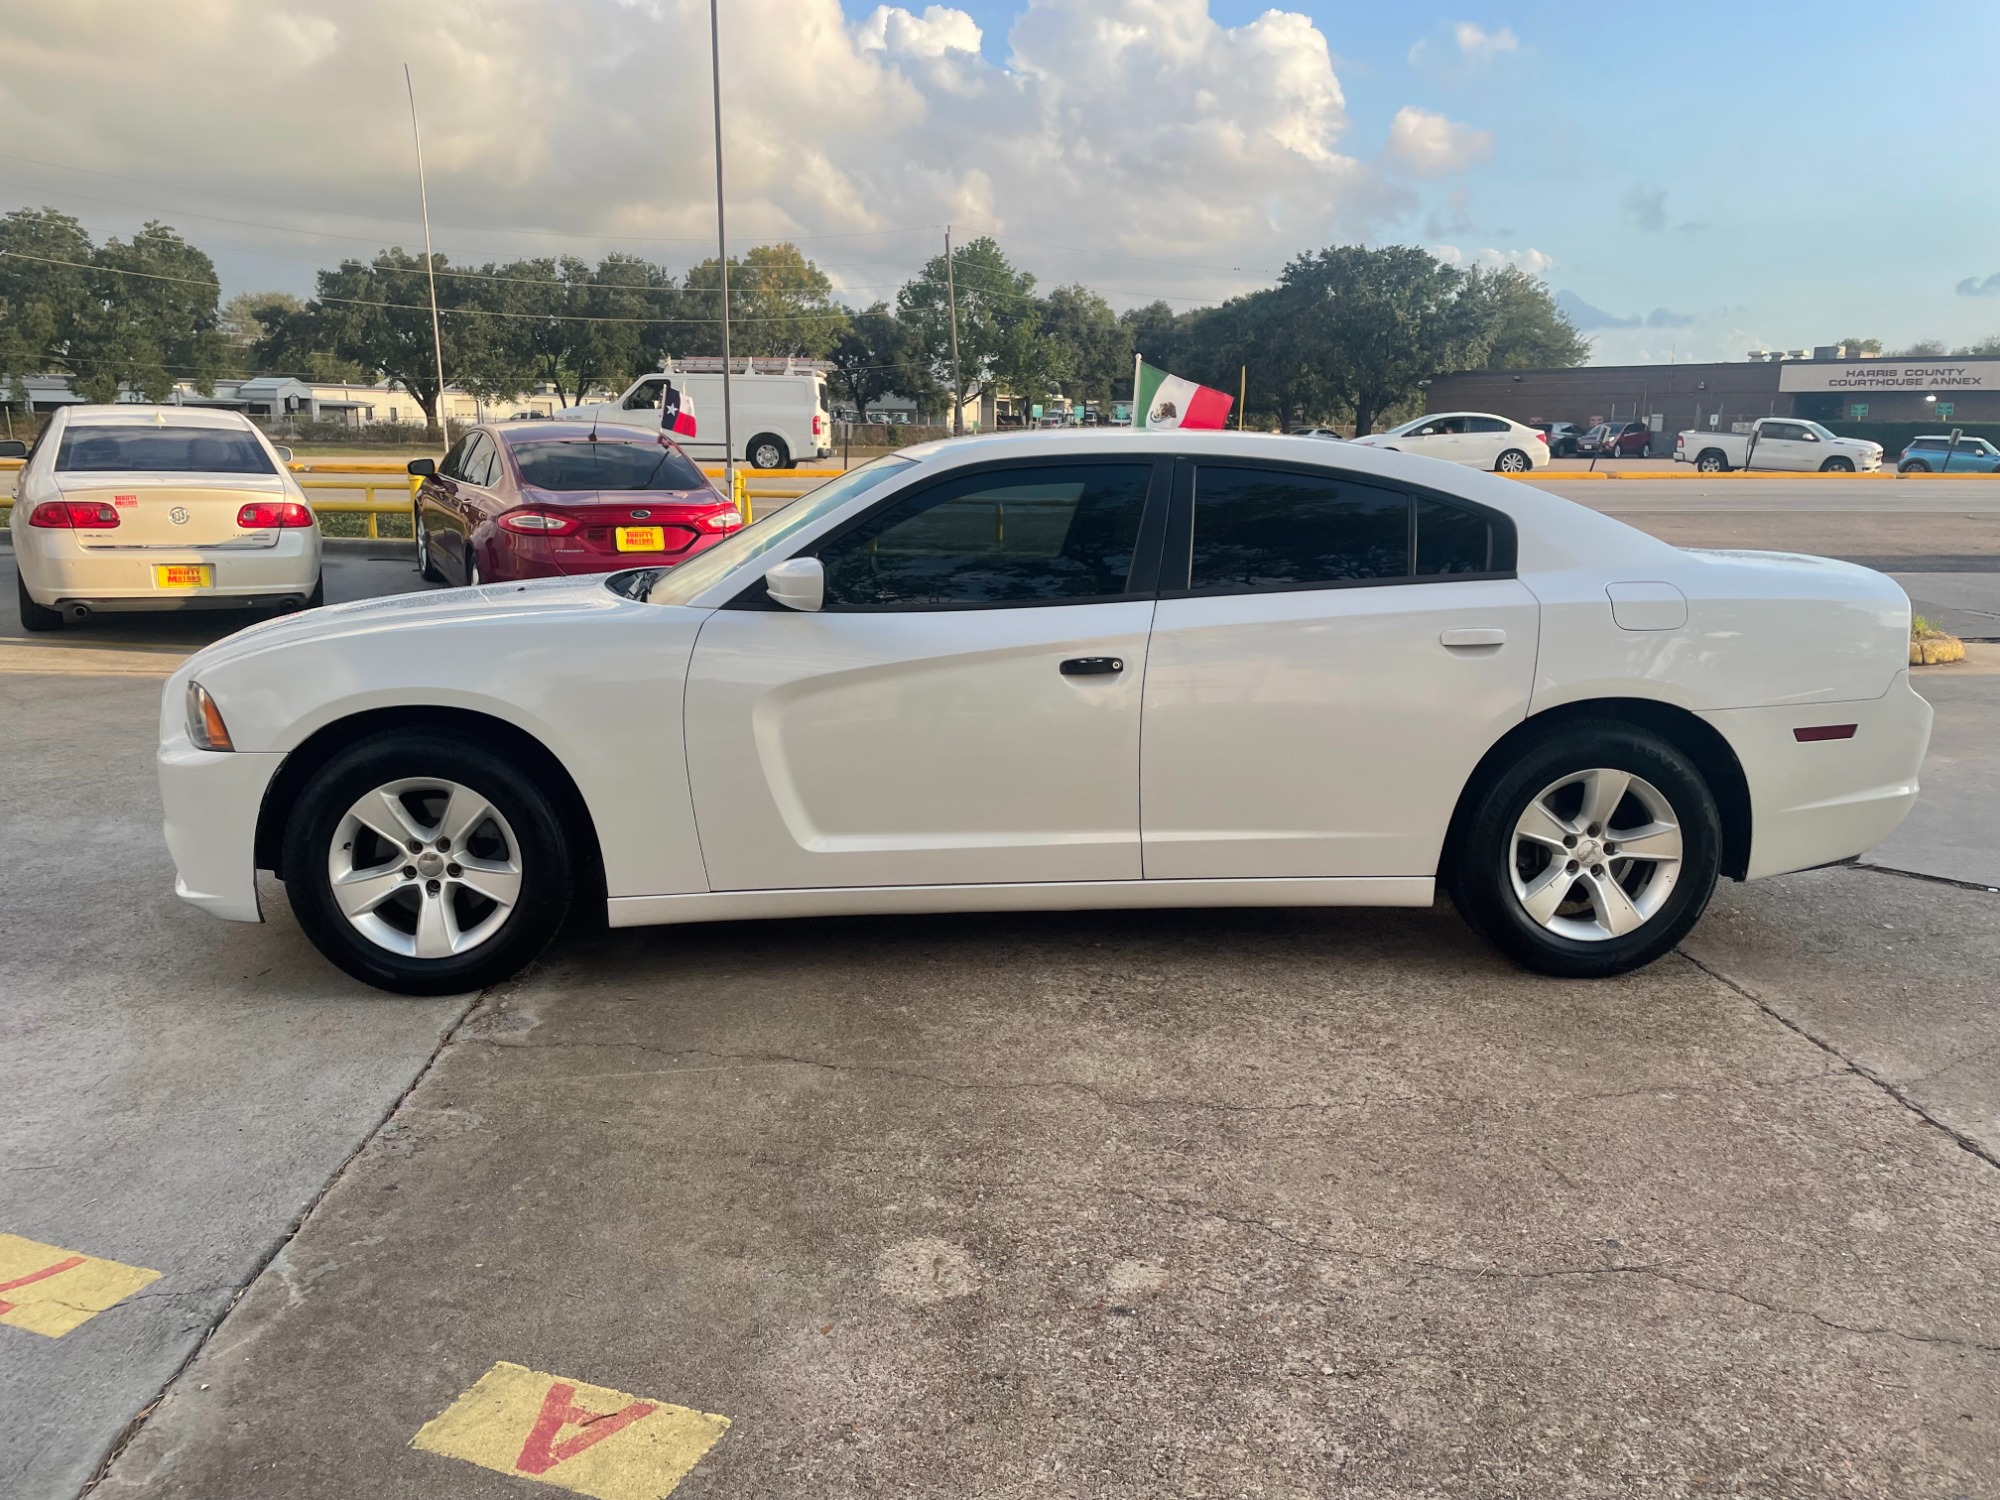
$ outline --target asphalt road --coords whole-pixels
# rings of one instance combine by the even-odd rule
[[[2000,1077],[1994,1073],[2000,902],[1971,860],[2000,845],[2000,647],[1921,680],[1940,710],[1926,802],[1869,867],[1727,887],[1679,956],[1607,985],[1556,984],[1503,966],[1441,905],[1432,911],[1113,914],[725,925],[567,941],[521,981],[475,998],[399,1001],[348,984],[311,954],[272,885],[265,926],[219,924],[174,899],[149,766],[159,683],[183,649],[234,624],[198,615],[22,638],[0,556],[0,744],[14,792],[0,808],[0,907],[10,914],[0,992],[0,1232],[160,1272],[159,1279],[59,1339],[0,1325],[0,1495],[70,1497],[149,1410],[99,1490],[140,1496],[502,1496],[523,1482],[410,1441],[500,1361],[586,1383],[544,1456],[573,1450],[627,1394],[732,1419],[679,1493],[1608,1495],[1721,1493],[2000,1496]],[[1855,537],[1918,561],[1935,512],[1792,511],[1791,549]],[[335,598],[421,586],[398,547],[332,551]],[[1741,545],[1763,514],[1677,512],[1663,496],[1655,523],[1693,545]],[[639,1425],[592,1448],[611,1485],[646,1469]]]

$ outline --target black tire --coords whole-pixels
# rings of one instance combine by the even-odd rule
[[[17,556],[17,589],[20,619],[24,629],[33,632],[46,632],[59,630],[64,623],[61,611],[38,603],[32,599],[19,572],[19,560]]]
[[[313,609],[324,607],[326,602],[324,575],[323,571],[316,575],[314,586],[304,602],[303,609]]]
[[[517,765],[479,745],[436,731],[394,731],[364,739],[337,754],[308,781],[288,820],[283,856],[286,891],[301,928],[324,957],[351,976],[383,990],[409,995],[438,995],[478,990],[508,978],[532,961],[561,928],[573,894],[573,860],[567,833],[549,798]],[[370,791],[403,781],[433,779],[457,784],[484,799],[503,822],[519,867],[519,886],[511,908],[489,936],[464,952],[436,959],[397,953],[367,936],[341,909],[334,896],[329,863],[350,809]],[[434,883],[418,878],[407,889],[413,904],[423,902],[420,886]],[[457,907],[461,929],[470,910],[477,921],[478,905]],[[472,826],[463,842],[468,848],[480,825]]]
[[[1443,877],[1462,916],[1514,961],[1536,972],[1567,978],[1607,977],[1639,968],[1673,948],[1704,912],[1717,878],[1722,842],[1719,813],[1711,791],[1691,760],[1669,741],[1643,728],[1608,720],[1566,724],[1467,791],[1467,805]],[[1533,889],[1538,875],[1547,875],[1568,895],[1548,919],[1574,929],[1598,922],[1598,907],[1581,893],[1612,879],[1630,895],[1635,913],[1666,866],[1594,854],[1595,836],[1580,845],[1591,868],[1577,871],[1573,882],[1563,881],[1547,852],[1540,872],[1522,871],[1521,861],[1536,854],[1536,846],[1519,844],[1515,827],[1545,790],[1600,768],[1640,778],[1599,833],[1625,828],[1646,811],[1638,799],[1641,787],[1664,799],[1680,834],[1680,857],[1654,905],[1633,928],[1618,935],[1585,938],[1563,935],[1528,913],[1516,878]]]
[[[1901,473],[1931,473],[1930,465],[1924,460],[1918,459],[1907,461],[1901,465]]]
[[[1837,456],[1828,458],[1820,467],[1820,472],[1841,473],[1849,473],[1854,472],[1855,464],[1849,459]]]
[[[420,575],[426,582],[441,583],[445,580],[436,565],[424,522],[421,504],[413,507],[413,533]]]
[[[762,470],[783,469],[792,467],[792,457],[783,439],[772,433],[761,433],[751,438],[746,447],[746,456],[753,467]]]
[[[1532,461],[1524,451],[1517,449],[1508,449],[1501,453],[1495,461],[1494,470],[1501,473],[1522,473],[1532,471]]]
[[[1730,466],[1726,457],[1719,449],[1705,449],[1696,458],[1696,468],[1700,473],[1729,472]]]

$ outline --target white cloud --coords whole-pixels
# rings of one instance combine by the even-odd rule
[[[1386,149],[1390,158],[1415,177],[1434,178],[1453,175],[1491,157],[1493,133],[1451,121],[1447,117],[1412,106],[1399,109],[1391,124]]]
[[[1519,41],[1511,30],[1504,27],[1490,34],[1474,22],[1460,22],[1453,29],[1453,36],[1461,54],[1469,64],[1476,66],[1488,64],[1503,54],[1510,54],[1519,52]]]
[[[680,266],[711,252],[713,171],[705,0],[569,0],[563,5],[496,5],[487,0],[291,0],[283,7],[185,0],[169,6],[34,6],[9,19],[9,82],[0,92],[0,131],[9,151],[139,181],[9,167],[20,201],[72,207],[101,234],[160,216],[216,255],[228,285],[309,288],[312,268],[389,243],[421,243],[401,60],[414,64],[439,248],[456,262],[621,249]],[[1350,118],[1325,37],[1307,16],[1273,9],[1233,28],[1216,23],[1205,0],[1027,0],[996,63],[974,19],[954,6],[882,7],[851,21],[836,0],[730,0],[721,17],[730,226],[737,243],[795,236],[854,299],[888,295],[937,245],[938,226],[1010,236],[1008,251],[1047,279],[1085,279],[1125,304],[1164,294],[1209,301],[1260,284],[1296,250],[1375,235],[1416,206],[1415,194],[1345,150]],[[1405,169],[1426,176],[1484,157],[1488,136],[1420,113],[1396,135]],[[1050,248],[1071,245],[1178,263],[1160,266]]]
[[[1553,257],[1536,248],[1510,249],[1486,248],[1471,253],[1451,244],[1435,244],[1427,247],[1438,259],[1455,266],[1470,266],[1476,264],[1491,266],[1510,265],[1532,276],[1544,278],[1557,262]]]
[[[967,12],[932,4],[919,16],[899,7],[880,6],[856,28],[857,44],[866,51],[884,51],[907,57],[938,57],[950,51],[978,54],[983,38],[982,31]]]

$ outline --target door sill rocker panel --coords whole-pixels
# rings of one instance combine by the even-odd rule
[[[863,915],[1160,908],[1332,906],[1427,907],[1433,903],[1435,881],[1430,877],[1334,878],[1184,879],[1089,882],[804,888],[619,897],[607,900],[608,924],[614,928],[741,919]]]

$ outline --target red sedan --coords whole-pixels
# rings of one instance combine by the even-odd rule
[[[594,429],[590,423],[541,423],[469,429],[441,461],[413,460],[408,472],[423,477],[415,498],[415,532],[419,566],[427,580],[468,584],[613,571],[625,567],[672,565],[684,560],[743,525],[742,514],[667,435],[629,428]]]

